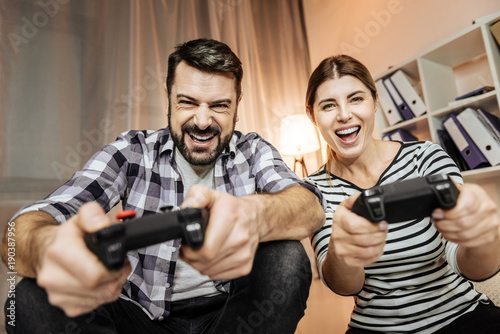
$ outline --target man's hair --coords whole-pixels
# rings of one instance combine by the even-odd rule
[[[202,38],[200,39],[192,40],[176,46],[176,50],[168,57],[168,69],[166,81],[167,91],[169,98],[175,78],[175,72],[178,65],[181,61],[185,61],[190,66],[207,73],[232,73],[235,80],[235,88],[238,99],[241,94],[241,83],[243,75],[243,71],[241,63],[239,59],[226,44],[215,40]]]

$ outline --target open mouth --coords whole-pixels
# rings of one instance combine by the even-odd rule
[[[201,135],[192,133],[188,133],[192,140],[196,143],[205,143],[211,141],[215,136],[215,134]]]
[[[335,132],[336,134],[341,140],[346,141],[350,141],[356,138],[360,130],[360,126],[355,126],[350,128],[339,130]]]

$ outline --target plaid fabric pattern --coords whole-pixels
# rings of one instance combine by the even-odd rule
[[[173,156],[174,146],[169,129],[165,128],[157,131],[129,131],[120,135],[116,141],[104,147],[93,156],[81,171],[77,172],[70,180],[44,199],[20,211],[19,214],[29,211],[40,210],[51,214],[58,222],[62,223],[77,213],[79,208],[86,202],[95,201],[108,211],[121,201],[125,210],[135,210],[138,217],[159,212],[166,206],[179,207],[183,201],[183,183]],[[275,148],[255,133],[244,134],[235,131],[229,146],[218,158],[215,165],[215,183],[217,191],[228,193],[238,197],[256,193],[274,193],[294,185],[304,186],[314,192],[323,204],[322,194],[314,187],[303,182],[288,168]],[[180,239],[166,242],[129,252],[128,257],[132,267],[132,271],[123,289],[121,297],[137,303],[153,319],[163,318],[169,315],[171,296],[175,267],[179,252]],[[227,293],[229,289],[229,281],[214,281],[216,288]]]

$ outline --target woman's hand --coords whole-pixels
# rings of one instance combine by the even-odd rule
[[[497,272],[500,268],[500,220],[498,208],[494,202],[481,187],[475,184],[465,184],[459,187],[460,193],[455,207],[449,210],[437,209],[432,213],[432,218],[437,228],[445,239],[459,245],[457,253],[457,263],[462,273],[471,280],[480,280],[488,278]]]
[[[432,214],[432,218],[437,228],[441,233],[445,239],[453,242],[465,247],[470,248],[481,247],[493,243],[499,239],[500,218],[497,206],[494,202],[487,194],[482,187],[475,184],[465,184],[459,187],[460,193],[458,197],[456,206],[450,210],[436,209]]]
[[[356,214],[351,211],[354,202],[359,195],[357,194],[350,197],[341,203],[333,215],[332,224],[332,232],[329,244],[328,252],[322,267],[323,272],[323,276],[329,287],[335,292],[341,295],[353,295],[359,292],[363,287],[365,276],[364,271],[364,267],[377,261],[383,253],[387,234],[388,224],[384,221],[377,223],[373,223]]]
[[[352,212],[352,207],[359,194],[354,194],[340,204],[333,216],[332,223],[332,235],[330,241],[329,248],[337,258],[348,266],[364,267],[377,261],[383,253],[387,234],[388,223],[384,221],[377,223],[373,223],[362,217]]]

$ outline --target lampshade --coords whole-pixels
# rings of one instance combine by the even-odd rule
[[[299,114],[297,115],[293,115],[283,118],[281,122],[281,127],[280,142],[281,140],[280,151],[282,155],[299,156],[316,151],[321,148],[320,147],[316,130],[314,126],[305,114]]]

